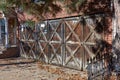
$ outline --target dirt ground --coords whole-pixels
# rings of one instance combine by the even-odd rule
[[[45,64],[40,62],[36,62],[32,60],[20,58],[14,58],[10,59],[10,58],[8,59],[0,59],[0,80],[87,80],[87,76],[86,72],[82,72],[75,70],[70,69],[56,66]]]

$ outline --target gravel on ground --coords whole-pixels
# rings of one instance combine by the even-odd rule
[[[84,72],[76,70],[66,68],[52,65],[46,64],[39,61],[36,62],[36,61],[30,59],[18,58],[11,58],[7,59],[0,59],[0,80],[87,80],[87,76],[86,72]]]

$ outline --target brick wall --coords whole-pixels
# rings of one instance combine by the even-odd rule
[[[108,29],[106,29],[104,39],[110,44],[112,44],[112,32],[113,34],[112,29],[113,29],[112,26],[112,18],[111,17],[107,17],[106,21],[106,25]]]

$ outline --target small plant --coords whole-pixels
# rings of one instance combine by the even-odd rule
[[[28,20],[24,23],[32,29],[34,29],[35,23],[35,22],[31,20]]]

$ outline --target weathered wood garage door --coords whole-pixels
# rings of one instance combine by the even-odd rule
[[[105,16],[97,15],[96,16],[88,17],[90,16],[78,17],[66,18],[62,19],[52,20],[43,21],[36,25],[35,30],[33,30],[30,28],[26,26],[22,26],[21,29],[21,52],[22,56],[29,57],[42,60],[43,61],[47,63],[61,65],[67,67],[78,69],[82,70],[86,68],[87,60],[88,59],[94,57],[99,51],[99,49],[93,52],[93,47],[96,46],[96,42],[97,40],[101,40],[103,36],[95,31],[98,26],[97,27],[96,22],[100,21]]]

